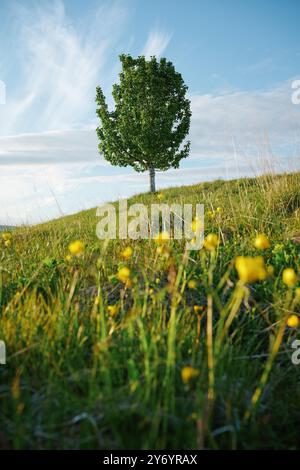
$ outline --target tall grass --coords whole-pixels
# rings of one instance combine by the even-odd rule
[[[7,366],[0,366],[0,418],[1,422],[0,447],[23,448],[123,448],[168,448],[181,449],[204,448],[294,448],[298,446],[299,394],[297,366],[291,363],[291,344],[298,330],[286,327],[286,318],[293,313],[299,315],[299,303],[294,288],[288,288],[282,281],[282,270],[290,266],[299,273],[299,244],[292,239],[299,229],[300,174],[272,175],[226,182],[219,181],[163,191],[164,203],[204,203],[206,212],[205,231],[216,233],[221,241],[214,251],[184,252],[184,243],[171,241],[158,252],[155,242],[118,240],[102,243],[95,235],[97,220],[94,209],[33,227],[14,231],[11,246],[1,245],[1,304],[0,339],[5,339],[8,355]],[[234,266],[236,255],[261,255],[252,243],[258,233],[266,233],[272,245],[263,252],[266,265],[274,266],[274,274],[263,281],[244,285],[239,279]],[[79,238],[86,246],[82,256],[66,259],[69,243]],[[130,269],[130,283],[119,282],[116,274],[123,265]],[[143,194],[133,197],[131,202],[157,203],[157,196]],[[122,251],[128,244],[133,248],[133,255],[127,260],[122,257]]]

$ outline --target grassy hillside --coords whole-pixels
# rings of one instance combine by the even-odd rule
[[[27,229],[19,229],[1,241],[0,301],[1,305],[0,336],[7,343],[7,365],[0,365],[0,448],[163,448],[185,449],[288,448],[299,447],[299,366],[292,364],[292,342],[300,335],[289,319],[292,314],[300,315],[300,197],[300,173],[230,181],[218,181],[162,191],[160,200],[170,203],[205,203],[205,234],[215,233],[220,241],[216,248],[184,253],[184,243],[171,241],[159,246],[153,241],[114,240],[104,244],[97,239],[95,231],[98,220],[94,209]],[[74,239],[84,242],[84,252],[79,256],[71,256],[67,248]],[[262,250],[253,245],[258,234],[265,234],[271,246]],[[130,202],[158,202],[158,196],[143,194],[132,198]],[[299,275],[298,279],[286,276],[283,283],[282,274],[285,268],[292,268]],[[120,280],[117,275],[122,267],[128,267],[129,281]],[[237,256],[263,257],[263,261],[240,258],[239,274],[235,266]],[[132,256],[129,251],[121,254],[128,246],[132,247]]]

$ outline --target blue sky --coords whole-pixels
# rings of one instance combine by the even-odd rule
[[[190,157],[177,169],[156,175],[158,187],[186,184],[223,177],[227,178],[258,173],[271,166],[277,171],[299,169],[300,131],[300,107],[291,102],[291,82],[300,77],[300,2],[296,0],[239,0],[126,0],[112,1],[92,0],[84,2],[80,0],[32,1],[0,0],[0,80],[6,85],[6,104],[0,104],[0,223],[33,223],[82,209],[148,189],[148,175],[137,174],[129,168],[112,167],[97,154],[95,103],[95,86],[100,83],[109,99],[112,84],[118,79],[119,68],[118,55],[123,53],[167,56],[182,74],[188,86],[193,111],[190,136],[192,144]]]

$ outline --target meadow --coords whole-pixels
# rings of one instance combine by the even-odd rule
[[[139,194],[128,202],[205,203],[205,247],[199,251],[184,251],[184,241],[164,240],[125,240],[99,241],[96,235],[96,210],[92,209],[32,227],[21,227],[3,235],[0,244],[0,338],[6,342],[8,364],[0,366],[0,448],[35,449],[299,449],[300,392],[299,383],[300,366],[292,363],[293,341],[299,337],[300,299],[300,172],[228,181],[218,181],[164,190],[155,195]]]

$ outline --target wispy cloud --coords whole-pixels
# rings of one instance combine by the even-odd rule
[[[37,165],[84,162],[93,162],[101,160],[101,164],[106,164],[105,160],[100,156],[97,150],[98,142],[95,129],[73,129],[49,131],[38,133],[29,133],[5,137],[0,137],[0,165]]]
[[[245,154],[254,154],[260,152],[272,151],[276,154],[284,156],[300,156],[300,107],[291,103],[291,82],[287,81],[272,89],[260,91],[238,91],[221,94],[191,95],[192,107],[192,122],[191,129],[192,151],[195,156],[216,155],[223,155],[227,153],[233,153],[233,145]]]
[[[76,24],[72,23],[66,15],[64,5],[61,0],[38,4],[36,8],[28,7],[19,3],[14,6],[16,23],[14,27],[17,32],[19,69],[21,74],[18,90],[15,96],[8,96],[6,106],[2,106],[0,110],[1,128],[1,135],[69,128],[87,122],[94,113],[94,103],[95,87],[101,79],[105,82],[103,68],[111,54],[111,49],[119,38],[120,27],[126,19],[126,12],[119,2],[99,4],[98,9],[87,15],[84,23]],[[113,28],[114,34],[110,34]]]
[[[159,57],[163,54],[169,43],[171,39],[172,35],[168,33],[162,31],[155,30],[151,32],[150,33],[146,43],[141,54],[146,56],[147,59],[151,56],[155,56]]]
[[[238,70],[245,73],[254,72],[259,72],[274,68],[276,62],[274,57],[268,57],[266,58],[261,60],[257,62],[249,64],[246,66],[240,66],[239,65]]]
[[[291,103],[291,83],[288,81],[275,88],[263,91],[237,91],[220,94],[194,94],[190,96],[192,108],[192,116],[190,137],[192,144],[192,157],[203,160],[213,156],[231,155],[233,151],[233,142],[242,152],[254,154],[268,137],[270,145],[277,154],[287,155],[292,152],[300,154],[300,107]],[[34,132],[7,137],[0,137],[0,164],[45,164],[81,162],[88,163],[98,162],[102,165],[109,165],[98,155],[97,146],[98,142],[93,125],[83,128],[65,129],[41,132]]]

